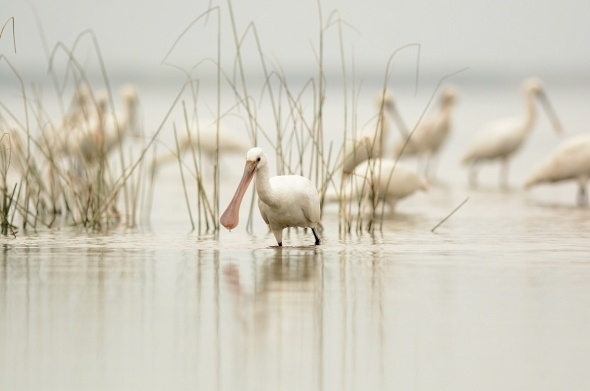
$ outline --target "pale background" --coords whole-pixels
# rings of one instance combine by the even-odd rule
[[[431,1],[321,1],[325,23],[333,10],[338,9],[342,18],[350,27],[343,27],[343,40],[348,64],[354,59],[357,73],[362,76],[372,72],[381,72],[393,51],[406,43],[422,44],[421,71],[425,74],[434,73],[438,75],[468,67],[471,75],[482,77],[512,74],[516,80],[531,74],[575,78],[586,77],[590,62],[590,2],[577,0],[502,0],[491,2],[484,0]],[[156,1],[74,0],[37,1],[1,0],[0,5],[0,18],[3,24],[10,16],[15,18],[17,54],[13,50],[11,26],[7,27],[0,41],[0,50],[21,72],[32,68],[45,70],[47,62],[34,16],[33,5],[37,10],[50,48],[60,41],[70,48],[79,33],[87,29],[95,30],[108,71],[129,70],[136,76],[164,76],[175,72],[160,64],[175,40],[185,28],[210,6],[221,6],[223,62],[234,54],[227,2],[175,0]],[[314,1],[258,0],[232,2],[238,31],[243,32],[249,22],[254,22],[259,34],[264,53],[282,66],[289,73],[316,66],[314,54],[317,50],[319,25],[318,4]],[[176,65],[191,67],[217,45],[216,36],[199,30],[188,34],[172,57]],[[326,68],[338,69],[340,62],[336,29],[331,27],[326,34]],[[415,67],[414,54],[409,51],[399,59],[399,72]],[[255,61],[258,54],[248,49],[244,55],[247,60]],[[5,75],[6,70],[0,67],[0,73]]]

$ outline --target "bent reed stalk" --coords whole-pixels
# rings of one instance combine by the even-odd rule
[[[103,117],[113,115],[117,141],[123,138],[120,122],[115,116],[115,107],[105,66],[101,58],[98,42],[91,31],[86,31],[79,36],[74,46],[85,36],[91,36],[98,57],[105,91],[109,97],[109,105],[101,106],[93,89],[89,89],[85,108],[97,113],[98,117],[92,118],[85,112],[79,119],[77,124],[70,124],[65,102],[66,91],[73,91],[73,108],[82,88],[91,85],[74,52],[61,43],[56,44],[51,53],[47,48],[49,73],[53,82],[55,97],[51,100],[58,103],[60,114],[56,117],[44,103],[45,91],[33,83],[33,93],[28,93],[22,77],[5,56],[0,56],[0,65],[5,64],[10,68],[20,90],[24,115],[23,121],[16,112],[16,107],[0,106],[0,124],[2,131],[10,134],[10,160],[14,163],[10,169],[7,164],[4,180],[21,183],[23,190],[15,195],[2,188],[2,197],[10,197],[19,218],[23,231],[30,229],[37,230],[39,226],[52,227],[59,223],[92,231],[102,231],[118,226],[121,221],[128,227],[136,227],[137,211],[140,207],[139,197],[143,184],[141,158],[134,164],[129,164],[121,142],[115,141],[119,154],[120,169],[113,170],[113,157],[109,154],[104,133],[90,133],[96,129],[104,131]],[[84,140],[87,153],[94,150],[93,158],[81,156],[82,151],[66,151],[75,140]],[[58,69],[59,53],[65,53],[65,66],[62,74]],[[118,203],[118,196],[123,192],[125,200],[122,210]]]

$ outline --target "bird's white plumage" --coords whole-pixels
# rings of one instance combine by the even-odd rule
[[[570,180],[578,181],[579,189],[578,204],[587,203],[586,188],[587,183],[590,179],[590,134],[584,134],[569,139],[560,144],[557,148],[538,164],[529,176],[525,183],[525,189],[543,183],[551,183]]]
[[[440,103],[436,110],[423,120],[413,132],[407,144],[405,139],[397,142],[394,146],[394,155],[399,156],[403,152],[403,156],[415,155],[424,156],[429,160],[438,153],[446,141],[451,131],[451,115],[457,99],[457,93],[455,89],[451,87],[446,87],[441,94]]]
[[[287,175],[271,177],[268,182],[269,186],[270,194],[261,189],[263,178],[258,175],[255,179],[255,184],[258,196],[258,205],[264,221],[273,228],[281,229],[289,227],[311,227],[316,225],[320,218],[319,194],[311,182],[306,178],[295,175]]]
[[[390,129],[389,121],[387,119],[386,112],[390,112],[399,123],[399,118],[393,97],[391,93],[385,93],[384,95],[380,95],[377,102],[379,113],[377,122],[366,128],[354,139],[346,139],[344,146],[344,155],[342,161],[342,169],[344,174],[350,174],[358,164],[368,159],[381,157],[384,151],[384,146],[388,140]]]
[[[355,201],[363,199],[373,199],[374,202],[384,202],[394,208],[397,201],[409,196],[418,191],[426,191],[429,186],[427,180],[422,176],[400,163],[392,159],[371,159],[360,164],[356,167],[349,182],[347,182],[343,190],[342,196],[344,201]]]
[[[45,134],[45,142],[48,148],[50,156],[67,156],[82,159],[87,163],[96,162],[100,155],[105,156],[121,143],[124,138],[136,124],[136,108],[138,101],[137,89],[131,85],[125,85],[120,91],[124,111],[116,115],[107,110],[107,98],[104,94],[97,96],[97,107],[95,112],[90,112],[86,109],[83,120],[78,119],[77,121],[70,120],[70,126],[58,129],[53,132]]]
[[[527,126],[526,119],[518,117],[513,118],[507,118],[494,121],[486,125],[476,136],[471,143],[469,148],[463,158],[464,163],[470,163],[476,161],[480,161],[491,160],[508,156],[516,152],[523,144],[526,134],[517,130],[523,129]]]

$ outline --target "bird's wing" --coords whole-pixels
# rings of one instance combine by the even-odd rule
[[[522,119],[518,118],[512,118],[495,121],[489,124],[480,131],[471,144],[466,153],[463,160],[466,163],[480,159],[492,159],[506,154],[512,151],[519,146],[519,135],[518,130],[522,123]]]
[[[269,221],[265,211],[267,206],[259,199],[258,198],[258,203],[259,209],[261,216],[266,224],[268,225],[269,223]]]
[[[584,135],[571,138],[562,143],[549,155],[538,164],[525,183],[525,187],[529,187],[535,184],[543,182],[553,182],[575,178],[582,175],[586,175],[590,176],[590,135]]]

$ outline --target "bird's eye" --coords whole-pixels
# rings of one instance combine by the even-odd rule
[[[257,161],[258,163],[261,159],[259,156],[257,159]]]

